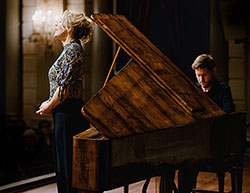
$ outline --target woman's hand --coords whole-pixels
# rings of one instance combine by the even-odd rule
[[[44,116],[42,115],[47,115],[51,113],[54,108],[59,104],[60,104],[60,96],[59,98],[60,91],[60,87],[58,87],[55,92],[53,96],[50,100],[44,101],[40,106],[38,111],[36,111],[36,113],[41,115]],[[67,89],[67,86],[65,90],[64,88],[64,94],[63,92],[64,98],[65,100],[68,97],[69,93],[69,89]]]
[[[50,105],[49,101],[44,101],[40,106],[38,111],[36,111],[36,113],[43,116],[43,115],[47,115],[51,113],[52,111],[51,105]]]

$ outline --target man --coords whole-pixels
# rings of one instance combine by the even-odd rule
[[[216,69],[216,65],[214,60],[211,56],[206,54],[203,54],[198,56],[195,60],[192,65],[192,68],[195,72],[196,77],[198,82],[196,83],[203,91],[205,93],[219,106],[228,114],[234,112],[235,110],[235,106],[233,102],[231,91],[230,87],[226,83],[219,81],[215,78]],[[183,169],[179,171],[179,175],[180,183],[179,187],[180,193],[190,193],[194,184],[196,183],[196,179],[198,174],[198,170],[199,169],[194,166],[192,167],[183,168]]]
[[[216,68],[215,62],[211,56],[206,54],[202,54],[196,58],[193,64],[192,63],[192,68],[195,72],[197,80],[197,85],[219,106],[227,113],[231,113],[235,111],[235,105],[234,105],[230,88],[226,83],[219,81],[215,78]]]

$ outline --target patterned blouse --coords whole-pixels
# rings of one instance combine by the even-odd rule
[[[62,102],[63,98],[63,90],[67,87],[69,90],[69,94],[68,98],[78,98],[78,99],[83,97],[83,91],[84,93],[82,82],[85,69],[83,49],[82,49],[81,45],[75,42],[71,42],[65,46],[62,52],[58,58],[49,70],[48,75],[50,87],[50,95],[49,99],[50,101],[58,87],[60,87],[60,91],[59,93],[60,99]]]

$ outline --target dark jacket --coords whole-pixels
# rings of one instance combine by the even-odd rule
[[[221,107],[224,112],[229,113],[235,112],[235,106],[233,102],[230,86],[227,84],[223,82],[219,81],[216,78],[214,82],[214,83],[211,89],[207,92],[206,93],[217,105]],[[199,83],[197,81],[197,86],[201,87]]]

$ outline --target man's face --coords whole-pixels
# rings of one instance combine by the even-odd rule
[[[195,72],[197,80],[203,89],[204,88],[208,88],[212,86],[214,78],[215,70],[215,68],[211,71],[206,68],[197,68],[199,69],[195,69]]]

